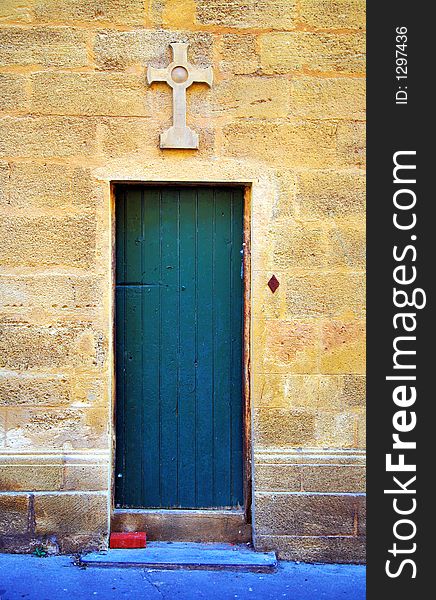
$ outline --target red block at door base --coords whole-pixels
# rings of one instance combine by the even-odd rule
[[[146,532],[115,532],[110,534],[110,543],[109,545],[111,549],[146,548]]]

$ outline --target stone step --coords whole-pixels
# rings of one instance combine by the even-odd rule
[[[188,569],[246,571],[263,573],[274,572],[277,566],[277,560],[274,552],[257,552],[248,546],[226,544],[178,542],[149,542],[146,548],[140,549],[113,549],[103,552],[90,553],[82,556],[80,561],[83,566],[92,567],[135,567],[157,569]]]

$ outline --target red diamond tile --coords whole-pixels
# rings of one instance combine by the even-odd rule
[[[280,284],[278,280],[275,275],[273,275],[268,282],[268,285],[273,294],[276,291]]]

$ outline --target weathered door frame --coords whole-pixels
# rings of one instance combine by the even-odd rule
[[[175,529],[181,541],[190,539],[192,534],[197,540],[200,532],[204,531],[204,541],[211,541],[210,536],[216,536],[218,541],[250,541],[252,536],[252,510],[253,488],[251,383],[250,361],[251,353],[251,182],[217,181],[167,181],[112,180],[110,184],[111,250],[111,289],[112,303],[111,318],[112,340],[111,363],[112,399],[111,422],[111,442],[110,507],[111,531],[130,531],[143,529],[145,521],[147,527],[153,527],[159,534],[160,539],[168,539],[168,535]],[[244,437],[243,441],[244,463],[243,481],[244,497],[244,511],[196,510],[115,509],[115,483],[116,403],[115,332],[116,236],[116,188],[120,185],[141,185],[145,187],[164,186],[219,186],[240,187],[244,193],[243,220],[243,345],[243,425]],[[170,527],[165,526],[164,520],[174,516]],[[211,516],[217,516],[216,527],[212,522]]]

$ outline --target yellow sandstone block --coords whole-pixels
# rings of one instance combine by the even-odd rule
[[[8,424],[6,434],[6,447],[12,449],[40,449],[63,450],[86,449],[92,450],[106,448],[108,444],[107,425],[108,411],[88,408],[70,407],[72,408],[59,409],[45,408],[41,409],[31,408],[18,408],[8,411]]]
[[[366,126],[364,122],[339,122],[337,130],[337,145],[338,155],[342,158],[343,164],[346,164],[350,166],[364,167],[366,160]]]
[[[60,315],[65,314],[70,315],[77,311],[82,318],[85,314],[89,317],[94,315],[96,306],[102,308],[103,282],[94,276],[60,275],[48,275],[42,274],[21,276],[9,275],[0,275],[0,307],[9,314],[22,314],[24,310],[28,310],[31,315],[36,308],[40,315],[50,316],[54,314]]]
[[[292,397],[294,396],[295,389],[293,385],[292,376],[285,373],[267,373],[254,371],[253,380],[252,400],[255,408],[281,408],[285,409],[290,407]],[[299,380],[306,376],[295,376]],[[308,384],[313,392],[313,385]]]
[[[342,380],[342,376],[336,376],[310,375],[312,376],[289,375],[288,380],[294,389],[290,401],[291,407],[315,411],[317,413],[321,410],[329,410],[339,412],[343,406],[343,396],[344,392]]]
[[[255,466],[255,487],[257,492],[289,492],[344,493],[360,493],[365,492],[365,469],[363,465],[359,466],[340,464],[318,465],[311,466],[307,465],[279,464],[260,464]]]
[[[119,25],[143,26],[146,18],[146,3],[142,0],[35,0],[35,16],[36,20],[46,22],[55,21],[64,23],[73,22],[82,22],[93,23],[108,22]]]
[[[0,491],[25,491],[29,492],[36,491],[57,491],[61,489],[63,477],[63,467],[59,465],[6,465],[0,464]]]
[[[259,233],[262,237],[262,243],[255,243],[252,252],[254,264],[259,268],[283,272],[288,272],[303,269],[311,270],[344,267],[354,270],[362,270],[365,265],[365,231],[362,224],[355,221],[342,221],[329,227],[324,226],[318,221],[294,221],[284,220],[275,223],[274,227],[259,229]],[[270,307],[275,307],[281,294]]]
[[[263,373],[255,372],[253,376],[253,403],[256,408],[273,409],[277,408],[294,410],[299,409],[318,411],[347,412],[365,407],[365,378],[361,375],[320,375],[316,374],[304,375],[289,373]]]
[[[279,558],[283,560],[319,563],[366,563],[366,541],[364,536],[318,536],[320,535],[308,536],[256,535],[256,549],[260,550],[277,552]]]
[[[315,428],[315,435],[316,441],[315,445],[319,447],[342,448],[356,448],[356,419],[354,414],[343,412],[324,412],[316,413]]]
[[[301,409],[312,410],[316,412],[326,410],[339,411],[342,407],[342,400],[343,388],[342,383],[339,377],[312,375],[286,375],[286,381],[290,407],[294,409]]]
[[[107,372],[101,372],[96,375],[95,371],[86,372],[82,371],[79,377],[75,377],[71,378],[71,390],[72,402],[74,406],[78,406],[94,408],[99,410],[110,405],[111,401],[108,388],[109,383],[106,377]],[[92,361],[93,365],[97,364],[102,367],[108,351],[108,346],[107,342],[103,342],[103,334],[99,332],[94,334],[88,330],[86,334],[91,337],[91,341],[89,355]],[[80,357],[87,360],[85,356],[81,353]]]
[[[32,108],[34,112],[41,114],[64,115],[91,115],[150,116],[150,110],[146,98],[147,88],[142,77],[131,74],[99,73],[37,73],[31,77],[32,87]]]
[[[297,0],[196,0],[197,8],[197,22],[203,24],[239,28],[258,28],[289,29],[293,27],[295,23],[297,14]]]
[[[365,80],[361,78],[330,78],[294,77],[291,83],[291,116],[312,119],[340,119],[365,120]]]
[[[70,207],[77,210],[82,209],[89,209],[96,205],[101,193],[100,188],[96,187],[91,177],[89,169],[57,164],[30,162],[10,163],[4,189],[7,194],[7,202],[8,206],[24,211],[35,210],[48,210],[52,209],[65,210]]]
[[[32,12],[34,0],[1,0],[0,5],[0,24],[2,21],[9,22],[29,22],[32,18]]]
[[[0,255],[3,266],[20,266],[37,267],[58,265],[66,267],[70,266],[85,269],[95,264],[95,242],[96,236],[94,215],[88,216],[66,217],[8,217],[0,218]]]
[[[261,67],[264,73],[270,74],[275,73],[282,74],[291,72],[326,72],[353,73],[363,73],[365,69],[365,34],[338,34],[303,32],[265,33],[259,36],[260,57]]]
[[[5,436],[6,438],[6,410],[0,407],[0,449],[4,448],[6,443]]]
[[[9,184],[10,166],[8,162],[2,161],[0,159],[0,211],[3,206],[7,204],[9,195],[8,184]]]
[[[99,347],[100,334],[91,329],[90,324],[66,324],[34,325],[27,322],[5,322],[0,323],[0,366],[9,370],[40,369],[45,370],[77,367],[93,369],[97,365],[101,367],[103,362],[101,354],[106,354],[106,350]],[[87,349],[83,348],[83,341],[87,337],[94,341]]]
[[[366,21],[366,2],[363,0],[300,0],[299,7],[299,21],[303,24],[309,27],[331,29],[365,29]]]
[[[219,64],[220,71],[236,74],[251,74],[256,72],[259,67],[259,58],[257,54],[256,43],[256,36],[253,34],[225,34],[222,38],[220,50],[221,60]]]
[[[329,230],[331,261],[338,265],[358,270],[364,270],[366,262],[366,233],[362,224],[354,223],[339,222],[337,226]]]
[[[303,411],[295,411],[284,409],[258,409],[254,415],[254,445],[280,447],[296,447],[313,446],[315,416],[311,412]]]
[[[297,492],[301,491],[302,487],[301,475],[302,471],[300,466],[293,465],[265,464],[257,464],[254,471],[255,481],[255,488],[257,492],[269,492],[273,491],[292,492]]]
[[[54,117],[47,116],[41,117],[25,116],[27,117],[6,117],[0,118],[0,156],[46,158],[50,157],[89,156],[95,152],[96,144],[96,123],[90,119],[58,116]]]
[[[237,117],[270,119],[285,118],[289,111],[289,82],[284,79],[257,77],[236,77],[218,84],[212,92],[214,99],[214,114],[233,115]]]
[[[63,490],[80,491],[103,491],[108,489],[109,474],[107,465],[67,465],[64,470],[64,475]]]
[[[363,375],[346,375],[340,377],[343,381],[343,405],[345,409],[360,409],[364,410],[366,402],[366,377]]]
[[[366,418],[365,409],[363,406],[361,411],[355,415],[357,428],[356,437],[356,447],[360,449],[366,449]]]
[[[107,494],[84,494],[60,494],[40,495],[36,496],[34,501],[36,534],[46,534],[79,533],[91,532],[95,534],[106,534],[108,527],[108,505]]]
[[[142,64],[142,53],[141,34],[138,30],[130,31],[121,31],[101,30],[96,33],[93,51],[96,65],[98,69],[107,71],[112,70],[123,70],[136,64]]]
[[[350,394],[350,385],[346,383],[345,376],[321,376],[316,374],[306,375],[283,373],[254,373],[253,398],[255,407],[270,408],[280,408],[314,410],[332,410],[339,411],[344,408]]]
[[[301,467],[302,487],[303,491],[307,492],[348,493],[365,493],[365,467],[362,465],[358,466],[348,465],[321,465],[311,466],[305,465]]]
[[[295,275],[290,274],[286,278],[286,318],[293,318],[323,317],[331,319],[353,320],[357,318],[365,318],[365,277],[363,273],[317,273],[319,274]]]
[[[9,74],[0,74],[0,112],[10,112],[25,111],[28,107],[28,101],[26,93],[26,84],[27,78],[21,75]]]
[[[87,46],[87,31],[76,29],[45,26],[29,28],[7,27],[0,29],[0,66],[35,66],[65,68],[78,67],[84,67],[88,65]]]
[[[71,401],[71,397],[70,388],[68,380],[65,376],[34,376],[23,377],[18,375],[13,377],[11,376],[0,377],[0,406],[10,407],[25,406],[67,406]]]
[[[360,220],[365,210],[365,202],[366,180],[364,171],[356,169],[342,170],[323,170],[313,169],[299,172],[297,178],[297,208],[299,217],[308,220],[318,220],[335,219],[339,217],[352,217]]]
[[[254,368],[267,373],[313,373],[318,371],[319,355],[319,340],[318,325],[316,321],[299,321],[285,322],[277,320],[272,320],[258,325],[262,330],[256,337],[254,333]]]
[[[338,156],[336,134],[336,125],[331,123],[302,122],[295,124],[251,123],[243,123],[231,124],[224,128],[224,146],[227,154],[240,158],[251,158],[263,161],[281,167],[310,167],[321,168],[342,165],[349,157]]]
[[[333,410],[347,412],[364,407],[366,402],[365,391],[365,377],[362,375],[323,375],[319,377],[319,407],[325,410]]]
[[[284,223],[275,225],[272,237],[273,241],[272,264],[275,269],[285,270],[289,271],[298,268],[306,268],[310,269],[323,268],[330,266],[330,261],[329,240],[324,229],[317,226],[312,227],[310,226],[292,225],[284,221]]]
[[[353,535],[355,518],[360,501],[359,497],[329,494],[321,495],[308,495],[288,494],[264,495],[260,493],[255,496],[255,506],[256,530],[261,534],[297,535],[302,536],[317,535]]]
[[[28,532],[29,522],[28,516],[29,504],[29,496],[23,495],[16,496],[11,494],[12,495],[0,495],[0,535],[19,535]]]
[[[166,0],[162,14],[162,18],[163,28],[176,28],[180,29],[193,27],[195,23],[196,1],[194,0]]]
[[[356,321],[348,323],[335,321],[324,324],[322,331],[321,373],[365,374],[365,323],[361,321]]]

